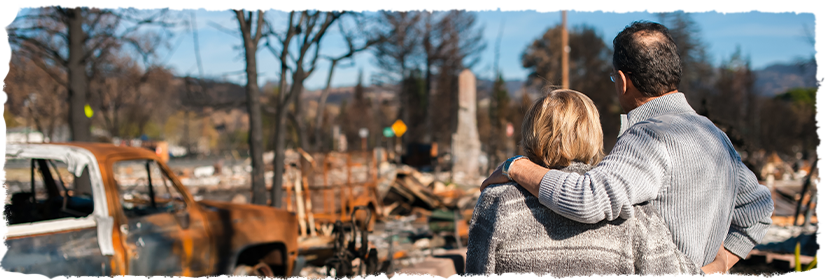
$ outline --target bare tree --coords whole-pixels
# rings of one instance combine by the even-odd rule
[[[123,137],[127,138],[136,137],[145,134],[145,128],[152,119],[158,120],[169,113],[168,98],[174,91],[171,86],[173,75],[170,70],[158,65],[153,65],[146,68],[140,66],[137,61],[124,54],[111,55],[95,66],[103,68],[90,82],[89,87],[92,99],[89,103],[101,109],[95,117],[103,122],[103,126],[112,137]],[[147,111],[146,108],[154,108]]]
[[[242,37],[245,54],[247,83],[246,88],[246,103],[249,116],[249,147],[252,166],[252,204],[266,205],[267,201],[266,188],[264,178],[263,147],[263,142],[261,118],[261,111],[259,99],[260,92],[257,82],[257,59],[256,55],[260,39],[262,38],[264,31],[264,13],[258,9],[256,18],[250,10],[245,16],[243,10],[235,10]]]
[[[421,13],[415,12],[398,12],[382,11],[379,20],[380,29],[375,31],[381,39],[381,43],[376,45],[373,51],[377,65],[386,75],[378,76],[376,83],[381,84],[387,83],[391,84],[399,82],[408,74],[408,70],[416,67],[416,61],[420,53],[421,34],[418,25],[421,19]]]
[[[490,124],[490,130],[488,136],[488,153],[490,168],[494,168],[508,156],[502,151],[506,149],[507,143],[507,137],[503,129],[506,125],[510,111],[510,101],[509,94],[507,90],[505,82],[500,72],[493,85],[492,92],[490,98],[490,105],[488,108],[488,116]]]
[[[373,102],[366,97],[364,88],[362,82],[362,72],[359,71],[358,82],[354,88],[352,98],[343,102],[341,106],[341,110],[335,121],[340,127],[343,135],[347,139],[347,143],[352,143],[353,149],[361,149],[359,131],[361,128],[365,128],[376,133],[380,131],[380,121],[375,118],[379,113]],[[368,140],[366,145],[369,146]]]
[[[170,26],[165,20],[166,10],[162,10],[145,17],[134,9],[118,10],[110,10],[82,8],[47,7],[20,14],[8,29],[10,43],[19,51],[29,52],[33,56],[40,56],[44,58],[38,65],[59,83],[68,89],[69,109],[68,122],[71,128],[72,141],[91,141],[90,120],[84,113],[84,107],[88,104],[90,80],[97,74],[94,65],[109,55],[110,51],[124,44],[130,44],[140,48],[135,41],[130,39],[142,26],[153,24]],[[67,73],[66,77],[61,77],[56,69],[61,69]],[[48,67],[56,64],[58,68]]]
[[[569,33],[569,46],[571,50],[569,54],[569,82],[570,88],[580,91],[592,99],[600,113],[601,123],[604,133],[604,150],[610,151],[618,138],[620,108],[611,83],[608,78],[611,70],[611,51],[593,27],[585,25],[572,27]],[[547,85],[556,86],[561,85],[561,53],[561,25],[547,29],[543,35],[532,42],[525,50],[522,55],[522,65],[531,71],[528,77],[527,84],[534,87],[539,87]]]
[[[682,63],[682,76],[681,81],[678,87],[680,91],[687,93],[686,97],[693,107],[697,108],[697,112],[701,114],[706,114],[708,109],[707,104],[708,99],[712,93],[714,85],[712,79],[715,70],[706,51],[707,46],[701,39],[700,29],[689,13],[681,12],[675,12],[671,13],[663,13],[657,14],[659,21],[667,27],[678,48],[678,52]]]
[[[412,90],[408,85],[414,85],[412,76],[413,72],[420,71],[421,43],[421,30],[419,26],[422,15],[418,5],[414,3],[384,3],[378,5],[379,20],[380,26],[384,29],[379,31],[384,40],[372,50],[375,57],[375,63],[381,71],[376,75],[372,76],[372,83],[378,85],[390,84],[398,86],[398,115],[393,117],[400,119],[406,123],[409,130],[402,139],[406,145],[411,135],[416,136],[418,132],[416,123],[410,120],[415,119],[424,120],[415,117],[416,112],[422,114],[427,110],[416,105],[421,100],[410,96],[420,97],[416,94],[424,91]],[[419,107],[419,110],[410,109],[410,107]]]
[[[485,47],[480,29],[475,22],[475,15],[470,12],[453,10],[446,12],[382,12],[380,16],[380,28],[376,32],[384,40],[374,48],[376,64],[384,73],[373,81],[379,84],[398,84],[399,110],[399,118],[407,124],[408,132],[403,140],[405,144],[414,143],[429,143],[435,141],[448,147],[452,126],[452,105],[456,102],[457,74],[466,67],[472,67],[478,60],[478,55]]]
[[[728,60],[716,72],[715,92],[707,97],[707,103],[705,112],[706,116],[721,128],[728,135],[735,147],[750,153],[761,148],[761,140],[759,136],[761,127],[759,123],[761,117],[758,113],[759,99],[754,88],[755,74],[751,71],[749,59],[741,55],[741,51],[738,47]]]
[[[315,121],[314,133],[315,143],[315,150],[320,152],[322,145],[321,132],[325,111],[326,102],[328,97],[334,72],[338,63],[344,60],[352,58],[355,54],[366,50],[372,46],[380,42],[380,39],[373,36],[365,28],[365,23],[362,16],[357,14],[352,14],[353,22],[351,30],[344,27],[343,20],[338,20],[338,28],[344,38],[348,48],[347,52],[339,56],[333,57],[326,57],[330,62],[330,66],[325,87],[320,96]],[[357,44],[356,40],[362,37],[364,42]],[[359,87],[361,83],[360,76],[359,76]]]
[[[44,62],[32,62],[41,57],[29,57],[23,56],[19,53],[13,53],[11,61],[9,74],[5,77],[5,90],[8,96],[6,112],[17,116],[24,117],[26,126],[33,126],[47,137],[54,139],[55,128],[65,123],[67,111],[64,105],[67,98],[67,93],[65,88],[36,64]],[[65,73],[57,70],[53,73],[65,78]]]
[[[449,146],[451,135],[455,128],[457,121],[456,115],[458,98],[458,74],[466,68],[473,68],[479,61],[481,52],[486,48],[482,35],[483,27],[477,25],[475,16],[472,12],[454,10],[437,14],[438,18],[431,31],[427,32],[424,37],[433,46],[427,53],[427,72],[437,69],[436,75],[425,73],[425,92],[428,98],[433,94],[432,101],[423,104],[427,112],[423,117],[426,121],[422,128],[417,130],[423,135],[418,141],[425,142],[436,141],[445,147]],[[431,84],[438,86],[433,90]],[[437,120],[450,120],[448,121],[435,121]]]
[[[274,107],[265,107],[268,113],[275,115],[275,131],[273,140],[275,149],[273,182],[271,192],[272,199],[271,204],[275,207],[281,207],[282,193],[282,174],[284,170],[285,129],[288,106],[292,101],[294,112],[292,118],[299,119],[302,110],[299,96],[303,90],[303,82],[314,72],[319,53],[321,40],[329,28],[343,14],[339,12],[328,12],[310,11],[296,12],[289,12],[287,28],[284,33],[277,33],[270,27],[270,32],[265,45],[279,61],[281,65],[280,84]],[[301,146],[308,148],[305,130],[301,121],[294,121],[297,131],[305,136],[300,137]],[[287,74],[291,74],[291,83],[287,83]],[[292,47],[297,50],[296,54],[291,52]],[[293,47],[293,39],[295,39],[295,43]],[[269,39],[274,37],[274,41]]]

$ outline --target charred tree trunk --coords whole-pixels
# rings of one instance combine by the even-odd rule
[[[276,112],[275,125],[275,130],[273,142],[274,143],[275,155],[273,160],[274,174],[272,180],[272,187],[270,191],[272,199],[270,205],[275,208],[282,208],[283,192],[282,186],[283,182],[284,164],[285,157],[284,153],[285,149],[285,130],[286,107],[282,106],[278,106],[281,108]]]
[[[71,141],[87,142],[91,141],[90,120],[85,114],[85,105],[87,104],[88,86],[89,78],[87,74],[84,59],[86,52],[85,42],[87,35],[83,29],[84,17],[80,8],[75,8],[67,11],[67,16],[69,44],[69,53],[67,69],[69,82],[68,93],[70,101],[69,114],[68,120],[71,132]]]
[[[244,42],[247,80],[246,90],[247,100],[247,108],[249,115],[249,137],[248,141],[252,166],[251,182],[252,192],[252,204],[265,205],[267,201],[266,189],[264,177],[263,149],[261,110],[259,102],[259,89],[257,81],[256,54],[263,24],[263,12],[259,11],[257,13],[256,33],[252,35],[252,20],[253,16],[252,12],[248,12],[248,18],[245,17],[243,11],[235,11],[240,27]]]
[[[336,60],[331,60],[330,68],[326,83],[326,86],[321,95],[320,98],[316,116],[314,132],[315,146],[315,151],[322,151],[322,147],[323,145],[321,137],[322,133],[323,120],[325,113],[325,108],[331,86],[332,77],[333,77],[334,70],[338,61]]]
[[[256,64],[255,52],[257,47],[248,42],[244,44],[246,48],[246,74],[247,78],[246,87],[246,108],[249,113],[249,153],[252,160],[252,203],[261,205],[265,205],[267,200],[266,189],[266,182],[264,181],[263,136],[261,122],[261,106],[259,103],[260,90],[258,87],[258,72]]]
[[[301,100],[299,94],[295,94],[293,101],[293,116],[295,120],[295,129],[298,135],[298,143],[296,143],[299,147],[305,150],[309,150],[310,147],[308,138],[307,127],[304,121],[304,114],[303,105]],[[302,90],[301,84],[295,84]]]
[[[276,208],[282,208],[283,192],[282,187],[283,181],[284,165],[285,155],[284,155],[286,139],[286,120],[288,116],[288,106],[285,105],[295,101],[288,99],[286,100],[281,100],[282,103],[278,105],[278,109],[276,113],[275,131],[276,131],[274,140],[275,146],[275,156],[273,160],[274,171],[273,182],[271,193],[272,198],[271,205]],[[293,82],[289,92],[286,97],[293,98],[299,98],[299,94],[303,89],[303,78],[298,78],[304,75],[303,71],[298,70],[293,76]],[[285,85],[285,81],[280,84]],[[286,94],[282,91],[281,95]]]
[[[276,107],[273,138],[272,141],[275,154],[273,161],[273,173],[270,205],[275,208],[282,208],[283,192],[282,186],[283,182],[284,165],[285,155],[284,157],[285,145],[284,140],[286,111],[286,107],[282,105],[286,102],[283,98],[286,94],[286,74],[288,70],[285,64],[282,63],[278,99],[276,103]]]
[[[315,63],[319,55],[319,42],[328,28],[340,15],[329,11],[324,21],[314,36],[310,35],[315,28],[320,12],[310,15],[308,11],[302,12],[297,26],[292,24],[296,12],[289,13],[289,22],[286,34],[279,44],[283,47],[280,52],[276,51],[267,44],[273,54],[277,56],[281,63],[280,87],[275,110],[276,119],[274,140],[275,156],[273,161],[274,171],[273,181],[271,192],[272,198],[271,205],[279,209],[282,205],[283,190],[282,189],[284,168],[285,130],[288,106],[289,102],[296,102],[294,115],[301,116],[300,104],[292,98],[299,98],[303,87],[303,81],[314,71]],[[298,54],[289,91],[286,91],[286,73],[290,70],[287,63],[289,56],[289,48],[291,39],[303,29],[305,33],[296,40],[300,41]],[[305,70],[304,65],[305,55],[312,45],[315,45],[314,56],[311,60],[309,70]],[[307,148],[305,128],[296,127],[304,136],[300,144]]]

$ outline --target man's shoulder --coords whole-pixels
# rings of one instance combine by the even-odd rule
[[[658,115],[637,123],[627,129],[623,136],[629,132],[641,135],[646,134],[646,138],[655,139],[662,143],[665,150],[670,152],[678,149],[683,156],[686,150],[695,156],[699,154],[710,157],[724,157],[736,161],[742,161],[728,136],[716,124],[706,117],[693,112],[678,112]],[[714,168],[705,161],[696,161],[695,165],[701,165],[707,168]],[[637,140],[630,136],[627,141],[634,144]],[[622,137],[618,140],[622,142]]]
[[[707,118],[694,112],[682,112],[680,113],[671,113],[654,116],[635,124],[628,128],[627,131],[647,131],[652,134],[664,136],[675,133],[679,133],[696,129],[702,129],[712,131],[720,131],[714,124],[714,123]]]

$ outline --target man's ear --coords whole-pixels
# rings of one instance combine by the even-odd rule
[[[620,82],[620,86],[621,92],[623,95],[627,93],[630,87],[633,87],[632,83],[622,70],[618,70],[617,73],[619,78],[617,82]]]

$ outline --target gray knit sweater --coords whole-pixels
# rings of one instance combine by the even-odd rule
[[[466,267],[466,273],[472,274],[530,273],[547,274],[557,277],[619,274],[641,274],[650,275],[673,274],[701,274],[701,270],[675,247],[666,224],[651,203],[634,206],[637,215],[627,220],[620,219],[592,224],[584,224],[566,218],[541,205],[537,198],[514,183],[489,186],[483,191],[475,207],[470,227]],[[583,174],[591,167],[581,163],[575,163],[561,171]]]
[[[726,249],[743,258],[764,236],[770,224],[774,205],[769,190],[764,186],[759,185],[754,174],[744,165],[725,134],[706,118],[697,114],[688,103],[683,93],[672,93],[654,99],[627,113],[626,127],[611,152],[595,168],[583,175],[550,170],[542,178],[538,196],[541,203],[560,215],[584,223],[596,223],[601,221],[632,217],[635,211],[633,205],[652,200],[671,232],[672,237],[678,248],[695,263],[702,266],[712,262],[723,240]]]

